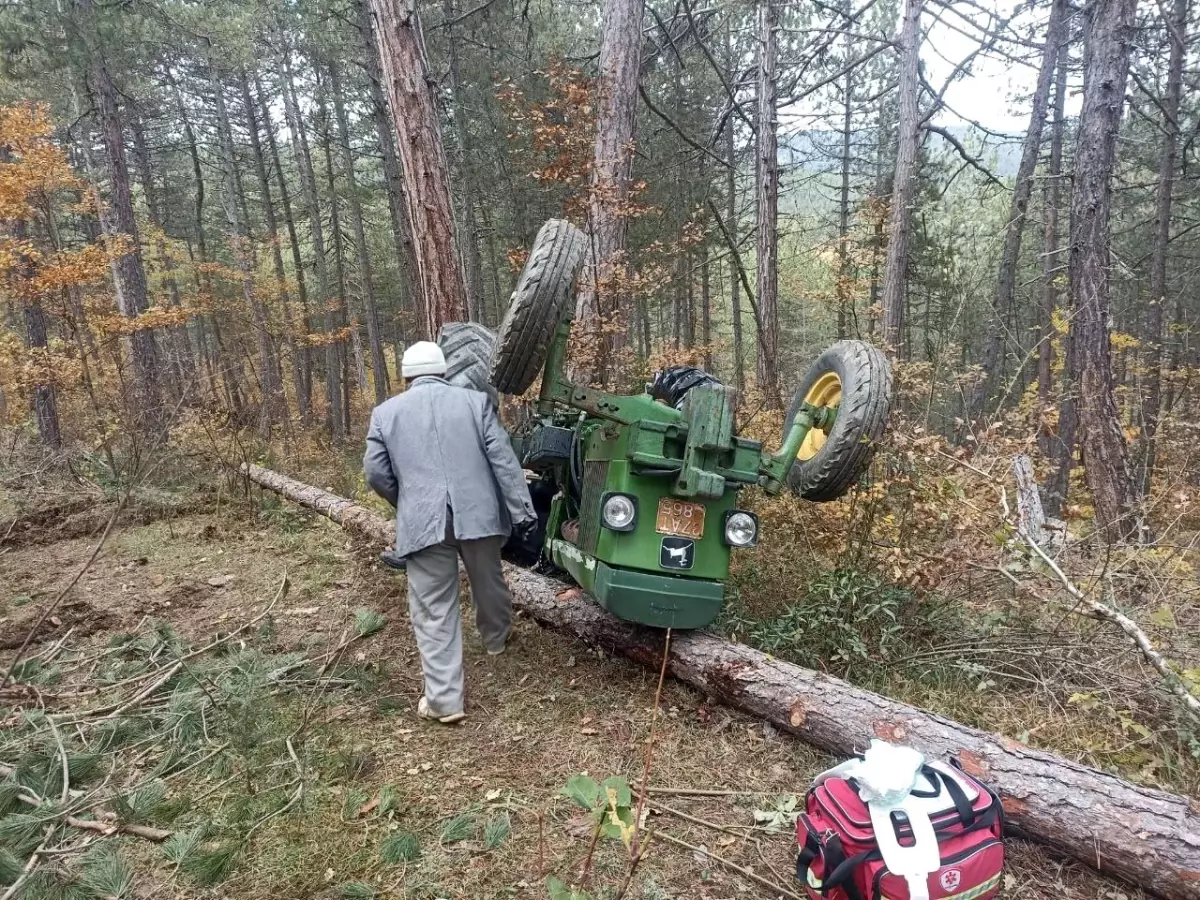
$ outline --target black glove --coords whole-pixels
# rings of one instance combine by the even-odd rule
[[[531,540],[535,537],[538,526],[538,519],[534,517],[517,524],[513,530],[513,534],[517,541],[521,543],[525,543]]]
[[[406,561],[404,557],[398,555],[394,549],[390,549],[380,553],[380,558],[383,563],[390,568],[398,570],[406,570]]]

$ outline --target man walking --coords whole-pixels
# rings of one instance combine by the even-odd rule
[[[371,488],[396,508],[396,555],[406,559],[410,616],[422,661],[425,692],[418,705],[418,715],[452,725],[465,719],[458,561],[460,557],[468,574],[479,634],[489,655],[503,654],[511,627],[512,597],[501,570],[501,548],[514,526],[521,531],[536,524],[536,516],[522,469],[487,395],[449,384],[444,378],[447,363],[438,344],[420,341],[404,351],[401,368],[407,389],[373,409],[364,460],[365,477]]]

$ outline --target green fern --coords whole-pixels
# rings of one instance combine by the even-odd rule
[[[384,863],[396,865],[414,861],[421,856],[420,842],[416,835],[402,831],[398,831],[387,836],[383,841],[380,848],[380,858]]]
[[[359,608],[355,610],[354,632],[357,638],[363,638],[373,635],[382,629],[386,624],[387,620],[385,615],[376,611],[365,608]]]

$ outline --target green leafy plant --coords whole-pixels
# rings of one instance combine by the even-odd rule
[[[754,821],[770,833],[779,833],[793,829],[800,814],[799,801],[795,795],[786,795],[776,799],[772,805],[764,809],[754,809]]]
[[[621,776],[613,776],[600,783],[585,775],[576,775],[569,779],[563,790],[564,794],[579,806],[590,811],[601,836],[621,840],[627,848],[631,845],[633,835],[636,830],[632,794],[628,781]]]
[[[592,900],[591,895],[574,889],[565,884],[561,881],[553,876],[549,876],[546,881],[546,884],[550,900]]]
[[[346,900],[373,900],[377,895],[375,888],[368,884],[361,882],[346,882],[337,887],[338,896]]]

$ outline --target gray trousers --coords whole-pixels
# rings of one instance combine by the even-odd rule
[[[502,574],[501,551],[505,540],[502,536],[460,541],[454,538],[451,521],[443,542],[426,548],[406,557],[410,617],[422,661],[425,697],[431,710],[442,716],[464,711],[464,682],[461,613],[459,598],[459,556],[467,572],[476,613],[476,625],[486,650],[498,652],[504,648],[511,627],[512,596]]]

